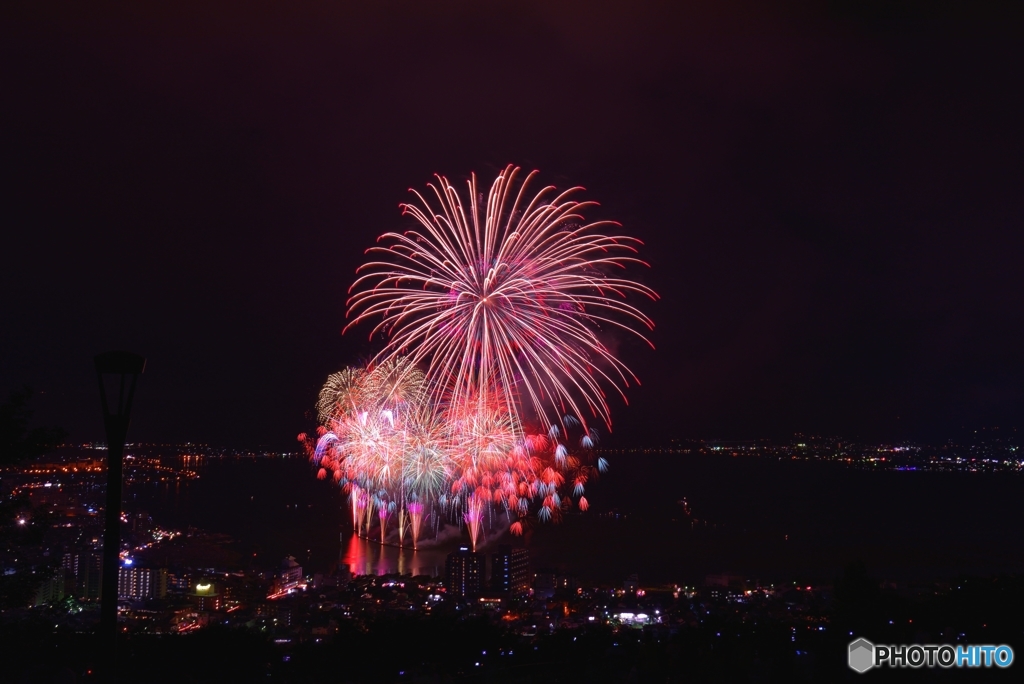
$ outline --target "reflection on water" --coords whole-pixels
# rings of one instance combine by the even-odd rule
[[[443,573],[446,555],[450,549],[433,548],[416,550],[381,544],[379,540],[366,539],[351,534],[347,535],[343,534],[340,563],[348,565],[352,573],[357,575],[372,574],[381,575],[386,574],[439,575]]]
[[[419,550],[404,549],[390,543],[383,546],[378,538],[360,538],[353,535],[347,500],[338,488],[314,479],[306,459],[201,459],[184,463],[201,474],[197,480],[151,483],[137,483],[126,488],[126,503],[130,510],[143,510],[151,514],[159,524],[183,531],[191,527],[230,535],[238,541],[239,550],[268,567],[276,567],[282,557],[294,556],[308,572],[326,572],[340,564],[348,565],[353,574],[443,574],[446,554],[468,539],[459,527],[426,525]],[[392,531],[388,541],[398,542],[397,532]],[[174,464],[180,467],[185,459],[178,458]]]

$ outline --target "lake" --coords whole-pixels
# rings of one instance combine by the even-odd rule
[[[643,583],[698,583],[709,573],[732,573],[767,581],[831,581],[851,560],[863,561],[874,576],[892,581],[943,579],[959,573],[991,574],[1024,571],[1024,509],[1020,505],[1024,478],[1017,474],[869,471],[852,469],[838,464],[710,455],[633,455],[613,457],[611,471],[587,489],[592,508],[586,513],[566,515],[560,524],[539,525],[518,540],[503,532],[504,518],[496,515],[482,551],[508,541],[527,545],[533,568],[547,567],[580,575],[586,581],[617,582],[636,572]],[[445,555],[469,537],[455,526],[439,527],[440,538],[425,540],[416,552],[354,537],[342,493],[328,481],[317,481],[305,459],[255,459],[204,459],[198,480],[180,483],[141,485],[126,489],[126,504],[148,510],[157,522],[180,528],[192,526],[233,536],[244,551],[269,566],[292,554],[310,571],[324,571],[341,561],[358,573],[442,574]],[[687,499],[693,516],[685,516],[680,500]]]

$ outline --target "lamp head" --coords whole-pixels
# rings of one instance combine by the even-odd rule
[[[141,375],[144,371],[146,362],[144,357],[127,351],[111,351],[95,356],[96,371],[101,374]]]

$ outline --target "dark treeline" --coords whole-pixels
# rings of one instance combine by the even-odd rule
[[[33,393],[30,387],[23,386],[12,390],[6,402],[0,404],[0,466],[20,463],[42,455],[62,442],[67,436],[67,432],[59,427],[40,426],[30,427],[34,413],[31,404]]]

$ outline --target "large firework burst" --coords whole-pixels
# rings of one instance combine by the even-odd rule
[[[383,363],[400,355],[427,367],[426,385],[433,402],[459,406],[472,396],[491,404],[490,393],[502,400],[504,410],[523,424],[519,408],[527,406],[546,429],[568,414],[595,417],[611,425],[604,387],[612,387],[621,394],[635,377],[598,336],[608,327],[626,330],[647,340],[636,327],[654,328],[651,319],[626,300],[631,293],[657,299],[652,289],[620,275],[626,266],[644,263],[636,257],[637,239],[603,234],[602,229],[619,225],[608,221],[586,223],[582,212],[595,204],[569,199],[577,187],[559,193],[549,186],[530,196],[527,190],[533,171],[517,186],[518,167],[508,166],[495,180],[482,207],[475,175],[468,182],[468,204],[445,178],[439,175],[426,196],[413,190],[419,202],[401,206],[420,225],[403,233],[385,233],[371,251],[377,258],[362,266],[349,300],[350,326],[367,319],[379,319],[370,336],[382,331],[388,339],[376,362]]]

